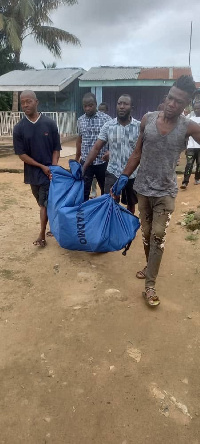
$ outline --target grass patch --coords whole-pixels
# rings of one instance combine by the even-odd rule
[[[186,227],[185,228],[189,231],[195,231],[200,229],[200,217],[199,219],[198,213],[193,210],[189,210],[186,214],[181,225]]]
[[[12,270],[6,269],[2,269],[0,272],[1,277],[5,278],[3,279],[13,280],[15,278],[15,274]]]
[[[193,234],[189,234],[189,235],[185,237],[185,240],[195,242],[198,240],[198,236]]]
[[[194,222],[194,213],[192,213],[188,212],[185,217],[184,220],[184,221],[186,225],[186,226],[192,222],[193,220]]]
[[[3,204],[7,206],[11,205],[15,205],[18,204],[17,200],[14,198],[7,198],[2,200]]]

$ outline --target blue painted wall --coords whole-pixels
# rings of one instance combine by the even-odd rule
[[[83,113],[82,104],[82,99],[84,94],[91,91],[90,87],[83,88],[79,88],[79,83],[78,78],[67,87],[63,91],[54,93],[55,92],[37,92],[37,97],[39,101],[39,108],[38,106],[39,111],[57,112],[61,111],[63,112],[67,111],[71,111],[76,112],[77,119]]]
[[[153,111],[157,110],[158,105],[163,101],[164,97],[168,92],[170,87],[156,86],[150,86],[152,87],[144,86],[140,87],[124,86],[125,87],[119,86],[121,87],[102,87],[102,101],[108,103],[108,114],[112,117],[116,117],[116,106],[118,98],[123,94],[128,94],[132,97],[133,105],[132,116],[140,121],[143,115],[149,111]]]

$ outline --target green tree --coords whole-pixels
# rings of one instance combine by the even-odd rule
[[[5,42],[11,47],[16,62],[19,63],[23,41],[28,35],[32,35],[36,42],[43,45],[56,57],[61,57],[61,43],[63,42],[75,45],[80,45],[80,41],[76,36],[61,29],[53,27],[53,23],[50,17],[51,12],[55,10],[62,5],[73,5],[77,3],[77,0],[1,0],[0,7],[0,30],[5,37]]]
[[[11,47],[7,44],[5,44],[4,39],[0,31],[0,42],[1,40],[0,47],[0,75],[2,75],[10,71],[18,69],[20,70],[31,69],[31,67],[27,64],[23,62],[17,62],[15,58],[15,54],[13,52]]]
[[[16,59],[19,63],[22,46],[24,40],[28,35],[32,35],[37,43],[41,44],[47,47],[50,52],[56,57],[61,57],[61,48],[60,44],[63,42],[75,45],[81,44],[80,43],[79,39],[72,34],[58,28],[52,27],[53,23],[50,17],[50,13],[62,5],[72,5],[77,3],[77,0],[1,0],[0,11],[0,31],[3,31],[10,46],[15,54]]]
[[[43,61],[41,59],[41,62],[44,68],[47,69],[55,69],[57,65],[55,61],[52,63],[47,64]]]
[[[12,107],[12,93],[8,92],[9,93],[1,93],[0,91],[0,111],[10,111]]]
[[[0,31],[0,75],[2,75],[13,70],[20,69],[20,70],[31,69],[31,67],[25,63],[21,62],[17,63],[15,59],[15,56],[11,49],[5,41],[5,37]],[[12,93],[8,92],[4,93],[0,92],[0,111],[7,111],[12,109]]]

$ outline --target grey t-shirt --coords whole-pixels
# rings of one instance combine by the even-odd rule
[[[157,120],[160,110],[147,114],[147,119],[144,132],[142,154],[139,168],[135,182],[134,189],[140,194],[147,196],[161,197],[162,196],[169,195],[175,197],[178,191],[176,175],[176,166],[181,152],[185,150],[187,141],[186,135],[189,119],[187,119],[182,115],[178,118],[177,125],[173,128],[171,132],[166,135],[161,135],[157,127]]]

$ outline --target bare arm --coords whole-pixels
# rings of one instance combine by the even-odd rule
[[[81,150],[82,136],[78,136],[76,142],[76,153],[75,160],[79,162],[80,160],[81,154]]]
[[[39,163],[26,154],[21,154],[23,155],[19,155],[19,157],[24,163],[37,167],[41,168],[45,175],[49,176],[50,175],[50,171],[49,167]]]
[[[146,121],[146,114],[142,119],[140,127],[140,134],[136,144],[136,147],[130,157],[125,168],[122,173],[128,176],[130,176],[137,167],[139,165],[141,157],[142,152],[143,138]]]
[[[57,150],[53,151],[52,161],[52,165],[57,165],[58,163],[58,161],[60,157],[60,151],[55,151]]]
[[[106,143],[107,142],[99,139],[97,139],[97,140],[92,148],[89,153],[84,164],[83,169],[83,174],[88,167],[96,158],[100,151]]]
[[[192,119],[188,125],[187,134],[187,136],[192,136],[195,141],[199,144],[200,144],[200,125],[195,122],[193,122]]]

